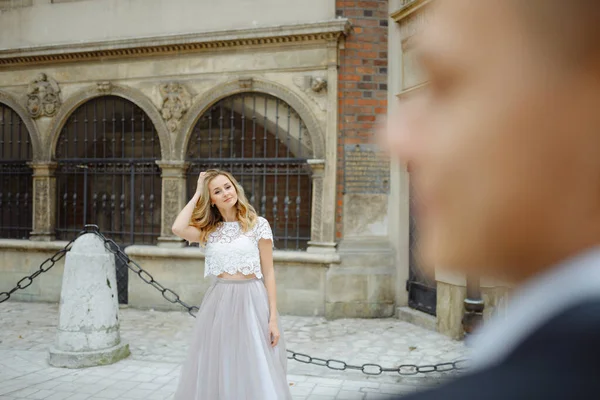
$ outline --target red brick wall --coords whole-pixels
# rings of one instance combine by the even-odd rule
[[[387,113],[387,68],[388,0],[361,1],[355,0],[336,0],[336,14],[349,19],[353,27],[346,40],[345,49],[341,51],[340,59],[338,95],[339,99],[338,169],[337,212],[337,224],[336,235],[338,239],[342,238],[342,221],[344,172],[343,167],[344,145],[351,144],[373,143],[377,117]]]

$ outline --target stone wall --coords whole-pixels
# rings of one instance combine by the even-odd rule
[[[159,246],[136,255],[175,288],[198,301],[207,284],[199,274],[202,256],[188,256],[180,240],[170,233],[170,225],[187,199],[186,147],[197,120],[209,107],[227,96],[243,92],[258,92],[273,95],[290,105],[301,118],[311,139],[311,159],[307,162],[312,173],[311,230],[307,252],[276,253],[276,262],[282,311],[304,315],[323,314],[329,317],[376,317],[393,315],[395,295],[393,252],[388,235],[389,162],[371,157],[378,151],[373,145],[377,119],[387,112],[387,1],[359,1],[311,0],[300,2],[275,0],[203,2],[192,0],[96,0],[54,3],[38,0],[29,5],[0,13],[0,49],[4,49],[0,55],[0,101],[16,108],[33,137],[35,195],[33,238],[53,243],[56,204],[55,149],[61,130],[75,109],[90,99],[108,95],[123,97],[139,106],[155,126],[161,145],[161,222]],[[369,182],[356,190],[347,191],[348,174],[344,175],[349,151],[363,154],[374,164],[374,186]],[[56,101],[34,114],[27,107],[28,90],[37,85],[57,92]],[[175,94],[186,106],[181,119],[164,119],[165,98],[160,88],[167,84],[177,89]],[[155,299],[133,280],[129,298],[135,306],[159,306]],[[161,252],[171,254],[177,268],[170,264]],[[354,178],[360,178],[360,168],[354,168]]]
[[[0,49],[45,47],[52,45],[67,45],[75,44],[149,37],[170,36],[194,33],[240,29],[249,29],[311,23],[333,19],[335,14],[333,1],[315,0],[304,0],[300,2],[289,0],[255,0],[249,1],[231,0],[209,1],[185,0],[93,0],[55,3],[48,0],[8,0],[0,3],[0,9],[8,10],[0,13]],[[10,8],[10,2],[14,3],[15,8]]]
[[[394,314],[394,284],[393,253],[389,244],[387,216],[389,185],[389,162],[384,158],[380,158],[375,136],[378,122],[387,112],[387,40],[388,10],[387,1],[361,1],[337,0],[336,5],[337,16],[348,18],[353,28],[345,40],[344,47],[340,54],[339,80],[339,118],[336,237],[339,241],[338,250],[342,260],[341,265],[328,269],[326,315],[332,318],[348,316],[353,317],[388,317]]]
[[[211,35],[194,36],[192,44],[180,38],[166,48],[149,43],[129,42],[126,50],[115,51],[109,41],[85,54],[74,52],[64,56],[74,62],[63,62],[62,46],[46,57],[31,52],[24,61],[22,52],[16,51],[0,60],[0,100],[18,112],[32,136],[34,168],[38,168],[34,174],[37,204],[34,208],[34,236],[52,239],[52,212],[55,193],[51,173],[55,147],[62,128],[73,111],[88,100],[107,95],[120,96],[138,105],[152,122],[160,140],[162,158],[159,165],[163,168],[163,213],[161,233],[165,243],[169,241],[171,223],[187,196],[183,177],[186,145],[197,120],[213,103],[229,95],[244,92],[258,92],[273,95],[288,104],[297,112],[306,128],[306,137],[310,142],[314,182],[311,238],[316,247],[326,245],[333,249],[334,233],[336,126],[337,121],[336,70],[338,40],[345,32],[347,20],[337,20],[300,27],[280,27],[277,33],[258,29],[249,32],[231,32],[218,39]],[[56,92],[52,114],[34,115],[26,107],[28,89],[43,84],[53,88]],[[177,96],[187,95],[184,116],[178,120],[164,120],[162,112],[166,108],[161,88],[165,83],[181,89]],[[327,88],[314,91],[311,82],[319,79],[326,82],[333,94]],[[171,55],[172,48],[186,49],[194,45],[193,51]],[[156,55],[139,58],[136,54],[141,50]],[[236,34],[240,41],[230,42],[223,38]],[[10,68],[1,68],[3,62],[12,64]],[[115,59],[103,61],[107,56]]]
[[[325,298],[326,272],[331,266],[339,264],[339,256],[335,254],[312,254],[297,252],[274,251],[274,262],[278,291],[278,308],[280,313],[307,316],[325,316]],[[204,252],[198,248],[175,249],[152,246],[129,246],[125,252],[160,283],[180,295],[182,301],[190,305],[199,305],[211,282],[211,278],[204,279]],[[0,239],[0,291],[10,290],[21,279],[36,271],[44,261],[65,246],[68,242],[37,242],[33,241]],[[28,288],[14,292],[11,298],[18,301],[58,302],[60,298],[64,261],[64,257],[49,271],[38,276]],[[151,308],[165,310],[183,310],[180,305],[171,303],[164,299],[161,293],[146,283],[130,270],[129,274],[128,305],[139,308]]]
[[[275,251],[274,257],[277,285],[278,309],[280,313],[305,316],[325,315],[325,298],[326,272],[330,266],[339,263],[339,257],[335,254],[321,255]],[[126,252],[163,285],[178,293],[183,301],[191,305],[199,305],[206,290],[212,282],[212,278],[204,279],[204,253],[200,248],[172,249],[159,248],[152,246],[130,246]],[[164,299],[159,292],[144,282],[134,273],[130,271],[129,282],[129,304],[134,307],[168,310],[173,309],[182,309],[179,305],[170,303]]]
[[[0,280],[2,292],[10,290],[23,278],[30,275],[39,269],[42,263],[65,246],[69,242],[40,242],[21,240],[0,239]],[[47,272],[34,279],[32,284],[23,290],[18,290],[12,295],[11,299],[22,301],[57,302],[60,296],[65,258],[59,261]],[[47,269],[50,264],[46,264],[43,268]],[[23,285],[28,283],[24,280]]]
[[[378,117],[385,116],[387,111],[387,76],[388,52],[387,43],[388,9],[387,0],[378,1],[336,0],[336,15],[350,19],[352,28],[345,40],[344,48],[340,53],[339,80],[339,116],[337,214],[336,238],[341,239],[345,237],[343,214],[346,203],[361,202],[361,196],[345,197],[344,172],[345,145],[368,144],[374,143]],[[385,217],[380,215],[376,218],[380,221]],[[357,230],[354,226],[349,230]]]

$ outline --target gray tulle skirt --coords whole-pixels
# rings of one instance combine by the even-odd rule
[[[281,336],[277,346],[273,348],[270,343],[270,336],[268,328],[269,310],[266,288],[260,279],[238,280],[222,279],[217,278],[205,295],[196,317],[197,320],[187,358],[182,367],[177,390],[174,399],[179,400],[286,400],[291,398],[286,375],[287,362],[283,330],[279,327]]]

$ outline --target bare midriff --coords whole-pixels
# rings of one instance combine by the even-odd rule
[[[256,279],[256,275],[255,274],[245,275],[240,272],[238,272],[234,274],[223,273],[219,275],[218,274],[218,278],[225,279],[239,280],[250,279]]]

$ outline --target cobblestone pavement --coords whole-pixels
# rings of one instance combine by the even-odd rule
[[[195,319],[182,312],[145,311],[127,308],[121,309],[121,338],[130,345],[132,356],[113,365],[76,370],[53,368],[47,364],[47,349],[55,338],[58,313],[58,304],[7,302],[0,305],[0,400],[27,399],[71,400],[88,399],[171,399],[177,383],[179,364],[183,361]],[[466,350],[462,343],[451,340],[441,335],[395,319],[381,319],[365,320],[352,319],[329,321],[319,318],[282,316],[282,320],[288,349],[324,359],[332,358],[354,364],[376,363],[388,368],[404,364],[424,365],[455,360],[466,356]],[[358,371],[334,371],[325,367],[303,364],[290,359],[288,366],[288,378],[294,399],[320,400],[331,399],[385,399],[392,395],[405,394],[426,386],[438,384],[448,377],[437,373],[406,377],[388,373],[378,376],[366,376]]]

